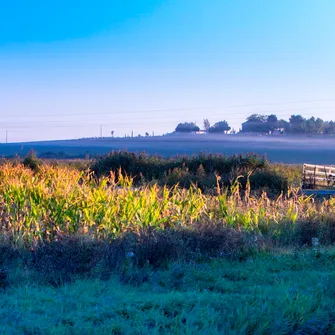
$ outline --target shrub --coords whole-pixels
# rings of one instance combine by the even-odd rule
[[[83,275],[88,274],[95,265],[102,259],[104,252],[104,243],[100,242],[96,242],[92,240],[74,236],[64,236],[57,241],[54,241],[49,243],[41,244],[31,252],[31,257],[32,265],[39,274],[39,278],[51,285],[58,286],[75,279],[77,275]]]
[[[22,162],[25,167],[27,167],[36,172],[39,171],[40,166],[44,163],[43,162],[37,158],[36,154],[34,151],[30,151],[23,160]]]
[[[262,170],[256,172],[250,176],[250,183],[251,189],[256,190],[261,189],[266,190],[270,193],[278,194],[282,192],[287,193],[289,186],[287,179],[283,176],[273,171],[266,169],[267,170]],[[246,181],[246,176],[244,179],[244,184]]]
[[[219,154],[205,154],[201,153],[193,156],[177,156],[169,159],[158,156],[150,156],[144,153],[136,154],[123,151],[114,151],[95,160],[91,168],[97,177],[110,175],[111,170],[115,175],[121,169],[122,173],[126,174],[134,179],[135,186],[145,182],[157,182],[161,185],[173,186],[177,184],[181,187],[190,187],[193,183],[203,190],[215,188],[217,182],[216,175],[223,176],[230,176],[222,178],[223,186],[229,186],[231,180],[242,174],[246,174],[257,171],[261,171],[268,167],[268,163],[265,158],[260,158],[257,154],[235,155],[229,157]]]

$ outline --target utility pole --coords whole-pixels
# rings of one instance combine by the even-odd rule
[[[6,130],[6,145],[8,142],[8,130]]]
[[[132,129],[131,136],[132,138],[133,136],[133,131]]]
[[[100,128],[100,136],[102,139],[103,135],[103,125],[101,125]]]

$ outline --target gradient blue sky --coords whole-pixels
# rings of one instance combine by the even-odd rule
[[[101,124],[106,135],[113,129],[118,137],[134,130],[135,134],[155,131],[156,135],[172,131],[179,121],[196,121],[200,126],[205,117],[213,123],[225,119],[237,129],[247,116],[253,113],[274,113],[288,120],[290,114],[315,115],[327,120],[335,118],[335,0],[329,0],[122,0],[70,1],[60,0],[51,5],[49,1],[18,1],[1,1],[0,11],[0,142],[5,141],[5,129],[9,130],[9,141],[18,141],[99,136]]]

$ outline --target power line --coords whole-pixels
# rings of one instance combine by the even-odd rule
[[[42,127],[53,128],[73,128],[82,127],[93,128],[100,126],[100,137],[102,132],[102,126],[109,126],[115,128],[128,128],[132,127],[129,121],[108,123],[109,120],[104,120],[107,122],[101,122],[101,120],[95,121],[99,124],[90,122],[86,120],[87,123],[79,122],[76,120],[71,120],[67,121],[63,120],[43,120],[39,121],[9,121],[0,124],[0,127],[4,128],[3,132],[10,130],[21,129],[21,130],[38,129]],[[175,115],[165,116],[146,116],[132,117],[130,121],[141,120],[149,121],[155,119],[154,123],[152,124],[163,123],[171,124],[183,121],[180,117]],[[267,114],[281,112],[308,111],[308,110],[312,111],[331,109],[335,107],[327,106],[329,107],[309,107],[285,109],[271,109],[264,111],[258,111],[257,114]],[[223,118],[227,119],[228,122],[233,121],[242,121],[245,117],[246,112],[238,112],[232,113],[235,117],[227,116],[225,111],[218,113],[211,113],[209,117],[220,115]],[[317,101],[335,101],[335,99],[325,99],[321,100],[310,100],[280,103],[272,103],[241,105],[229,106],[231,107],[269,105],[273,105],[289,103],[314,102]],[[88,116],[94,114],[65,114],[61,116],[69,116],[73,115]],[[277,116],[281,118],[291,116],[291,114],[281,114]],[[194,114],[188,118],[192,118],[196,115]],[[236,117],[238,115],[244,115],[240,117]],[[105,115],[105,113],[100,113],[101,115]],[[164,111],[172,111],[172,109]],[[185,109],[177,109],[180,110],[187,110]],[[42,115],[45,116],[52,116],[50,115]],[[205,112],[204,108],[201,109]],[[95,116],[98,113],[94,113]],[[56,123],[64,123],[62,124],[58,124]],[[200,116],[204,117],[205,115]],[[114,115],[108,114],[112,116]]]
[[[60,129],[60,128],[64,129],[66,128],[76,130],[83,128],[91,128],[100,129],[100,138],[101,136],[101,130],[100,125],[95,124],[93,125],[86,125],[78,124],[76,125],[68,125],[58,126],[50,125],[46,127],[45,125],[38,125],[27,127],[13,127],[11,128],[7,127],[7,130],[11,132],[17,132],[30,131],[36,129]],[[132,124],[104,124],[103,127],[110,127],[110,129],[115,129],[119,130],[122,129],[126,129],[130,130],[135,126]],[[160,121],[147,126],[149,127],[153,127],[159,123],[163,123],[167,124],[172,127],[174,127],[179,123],[184,121],[176,120],[172,120],[168,122],[164,121]],[[6,131],[4,130],[0,130],[0,132],[4,133]],[[231,120],[227,120],[229,124]],[[142,127],[143,129],[143,125],[139,125]],[[236,121],[237,119],[233,120]],[[240,118],[239,121],[241,120]]]
[[[30,124],[36,125],[37,124],[44,125],[58,123],[68,123],[68,124],[72,123],[85,125],[85,123],[81,123],[76,120],[46,120],[42,121],[9,121],[1,123],[3,124],[12,124],[10,123],[27,125]],[[256,114],[267,114],[279,112],[283,112],[292,111],[290,112],[299,111],[305,111],[310,110],[312,111],[331,109],[334,107],[313,107],[311,108],[305,108],[285,109],[277,110],[257,111]],[[146,120],[159,119],[163,120],[168,119],[174,119],[178,116],[172,115],[168,116],[152,116],[132,117],[131,120]],[[234,117],[229,117],[229,120],[239,120],[244,118],[245,112],[233,113],[234,116],[239,115],[244,115],[238,118]],[[222,117],[225,117],[224,112],[220,113],[213,113],[209,116],[215,116],[222,115]],[[291,114],[280,114],[279,117],[286,117],[291,116]],[[95,125],[91,121],[88,125]],[[119,122],[113,122],[116,125],[121,123]],[[200,116],[205,118],[205,115]],[[89,120],[85,121],[89,123]],[[110,119],[105,121],[111,121]],[[160,122],[159,120],[154,122]],[[130,122],[126,122],[127,125]],[[191,116],[195,116],[194,114]],[[101,122],[98,123],[101,124]],[[199,116],[201,115],[196,115]],[[164,122],[166,121],[161,121]],[[63,126],[58,126],[61,127]]]
[[[159,109],[135,110],[131,110],[107,112],[102,112],[80,113],[67,113],[47,114],[49,115],[41,114],[21,115],[11,116],[7,116],[7,118],[20,117],[39,117],[62,116],[73,116],[96,115],[110,115],[112,116],[116,114],[142,113],[163,112],[181,111],[204,110],[211,110],[229,108],[251,107],[273,105],[277,105],[294,104],[301,103],[324,102],[328,102],[335,101],[335,99],[319,99],[317,100],[304,100],[296,101],[276,102],[258,103],[252,104],[230,105],[217,106],[197,107],[181,108]],[[5,116],[1,118],[5,118]]]
[[[76,124],[55,125],[51,123],[35,123],[30,125],[24,126],[10,126],[6,125],[1,128],[0,131],[4,132],[6,131],[1,129],[16,130],[26,130],[46,128],[48,129],[59,128],[70,128],[74,129],[83,128],[96,128],[100,127],[100,135],[101,133],[101,123],[97,124],[85,124],[76,122]],[[102,127],[108,127],[122,129],[129,129],[133,127],[132,123],[126,122],[121,123],[119,122],[114,122],[112,123],[104,123]],[[180,119],[162,120],[156,120],[152,125],[164,123],[170,125],[182,122],[186,122],[189,121],[184,119],[178,118]],[[242,121],[246,119],[244,117],[236,118],[228,118],[223,116],[222,118],[229,122],[234,121]],[[144,124],[138,124],[143,127]]]

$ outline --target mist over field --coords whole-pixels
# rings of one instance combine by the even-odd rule
[[[167,157],[186,154],[190,155],[202,152],[211,153],[220,153],[229,155],[254,152],[262,156],[265,154],[270,161],[292,164],[310,163],[315,164],[335,164],[335,137],[297,137],[282,136],[278,137],[262,136],[215,135],[177,135],[173,136],[129,138],[102,138],[56,141],[4,144],[0,144],[0,151],[3,156],[18,155],[22,156],[26,154],[32,149],[39,155],[46,153],[57,153],[62,152],[68,155],[77,155],[79,156],[101,154],[107,153],[114,150],[126,150],[130,152],[145,152],[149,154],[156,154]]]

